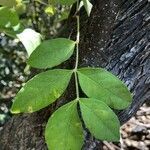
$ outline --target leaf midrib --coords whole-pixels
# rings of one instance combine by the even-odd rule
[[[83,105],[89,109],[91,113],[92,112],[98,119],[99,121],[100,120],[105,128],[105,125],[111,134],[112,132],[112,136],[113,135],[116,137],[115,133],[114,135],[112,131],[111,133],[111,130],[107,127],[107,123],[106,125],[101,119],[99,119],[100,117],[94,112],[96,111],[93,111],[86,105],[82,102],[80,101],[82,104]],[[81,112],[82,112],[82,111],[81,110]]]
[[[70,116],[68,120],[67,118],[66,124],[68,128],[66,128],[67,130],[65,131],[70,131],[71,122],[70,124],[70,122],[72,118]],[[66,110],[66,113],[74,104],[75,106],[75,101],[73,102],[72,103]],[[68,139],[68,133],[70,132],[65,132],[67,133],[66,136],[67,134],[66,138],[67,136],[67,141],[63,143],[65,143],[65,145],[68,145],[69,141],[68,142],[69,137]],[[72,115],[73,110],[73,108],[69,114],[69,116]],[[65,116],[67,116],[66,114]]]
[[[109,90],[109,89],[104,87],[102,84],[98,84],[96,81],[91,78],[87,76],[83,73],[82,73],[79,71],[77,71],[87,78],[93,82],[99,87],[101,87],[105,89],[110,93],[117,97],[119,97],[119,99],[121,99],[124,103],[124,100],[122,99],[123,98],[117,95],[113,92]],[[129,102],[127,101],[125,100],[125,102]]]

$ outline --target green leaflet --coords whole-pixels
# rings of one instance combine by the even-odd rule
[[[58,38],[56,39],[48,40],[41,43],[33,52],[29,58],[28,63],[30,65],[33,67],[38,68],[50,68],[58,65],[70,58],[73,53],[75,45],[75,42],[71,40],[63,38]]]
[[[83,98],[79,100],[80,105],[81,113],[85,124],[87,128],[88,128],[92,135],[98,139],[102,140],[113,141],[119,141],[120,137],[120,135],[119,131],[120,125],[119,121],[113,111],[104,103],[98,100],[91,98]]]
[[[52,103],[62,95],[66,88],[70,80],[72,73],[73,72],[69,70],[65,70],[57,69],[56,70],[52,70],[44,72],[37,75],[27,82],[25,85],[19,92],[16,96],[13,104],[11,110],[12,113],[29,112],[34,112],[43,108],[47,106]]]
[[[49,0],[49,3],[52,4],[56,4],[67,5],[71,5],[77,1],[75,0]]]
[[[131,94],[128,90],[126,86],[116,77],[112,74],[105,70],[101,68],[82,68],[78,70],[78,73],[80,85],[85,94],[89,97],[99,99],[99,100],[104,102],[112,108],[119,109],[123,109],[127,107],[131,102],[132,98]]]
[[[83,144],[84,139],[83,134],[83,132],[81,122],[78,115],[77,108],[77,101],[73,101],[61,107],[56,111],[53,113],[48,122],[46,128],[46,134],[45,132],[46,142],[47,144],[49,149],[54,150],[80,150]]]
[[[90,0],[82,0],[85,8],[87,12],[87,13],[89,17],[93,6],[89,1]]]

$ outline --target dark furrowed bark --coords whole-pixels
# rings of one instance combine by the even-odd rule
[[[94,7],[90,18],[85,17],[85,13],[83,13],[83,17],[81,17],[81,23],[82,21],[81,30],[80,57],[80,61],[79,62],[80,66],[86,66],[103,67],[110,71],[116,75],[125,82],[129,89],[133,92],[134,98],[132,103],[130,107],[122,111],[118,112],[118,116],[120,120],[121,124],[125,123],[130,117],[134,115],[139,108],[145,101],[150,99],[150,30],[150,16],[149,18],[150,10],[150,3],[146,0],[110,0],[106,1],[100,0],[94,0]],[[6,124],[4,128],[0,133],[1,138],[0,141],[0,150],[29,150],[33,149],[40,150],[45,150],[47,149],[46,145],[44,141],[44,130],[46,122],[51,112],[52,112],[51,108],[43,110],[37,113],[21,115],[16,115]],[[99,142],[94,140],[93,141],[91,137],[87,137],[84,147],[85,150],[96,149],[101,150]],[[74,37],[75,33],[75,24],[70,21],[67,27],[68,34]],[[67,92],[64,99],[70,99],[75,96],[67,94],[71,92]],[[73,66],[73,60],[66,62],[71,66]]]

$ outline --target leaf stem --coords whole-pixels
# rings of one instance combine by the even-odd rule
[[[77,72],[78,71],[74,72],[75,76],[75,80],[76,92],[76,99],[79,100],[79,92],[78,81]]]
[[[77,20],[77,30],[76,43],[76,58],[75,69],[76,71],[78,67],[79,57],[79,49],[80,35],[80,25],[79,16],[76,16]]]
[[[77,20],[77,29],[76,44],[76,59],[74,71],[75,76],[75,80],[76,92],[76,99],[79,100],[79,91],[78,80],[77,73],[79,58],[79,49],[80,35],[80,20],[79,15],[76,15]],[[78,9],[79,5],[79,0],[77,0],[77,4],[76,13],[77,14]]]

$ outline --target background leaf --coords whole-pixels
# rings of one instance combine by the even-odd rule
[[[48,40],[41,43],[33,52],[30,57],[27,63],[33,67],[38,68],[50,68],[58,65],[67,60],[73,53],[75,45],[75,42],[71,40],[63,38],[58,38],[56,39]]]
[[[16,0],[0,0],[0,5],[9,7],[13,7],[16,6]]]
[[[78,71],[80,85],[85,94],[89,97],[95,98],[101,100],[99,101],[103,101],[112,108],[119,109],[123,109],[127,107],[128,107],[131,102],[132,98],[131,94],[128,90],[126,86],[116,77],[112,74],[105,70],[101,68],[83,68]]]
[[[69,82],[71,77],[72,71],[68,70],[55,69],[57,70],[52,70],[41,73],[37,75],[26,83],[25,85],[19,92],[15,98],[12,106],[11,111],[12,113],[29,112],[34,112],[43,108],[47,106],[52,103],[62,95],[66,88]]]
[[[19,22],[19,18],[15,10],[13,9],[12,9],[5,7],[0,7],[0,28],[10,28],[15,29],[15,26],[19,26],[17,25],[21,22]]]
[[[49,0],[49,3],[52,4],[56,4],[67,5],[71,5],[77,1],[75,0]]]
[[[54,6],[53,5],[49,5],[45,8],[44,12],[45,10],[45,13],[51,16],[53,16],[55,14],[55,10],[56,11]]]
[[[26,29],[22,32],[23,33],[17,34],[17,36],[24,46],[25,47],[28,54],[29,57],[33,51],[40,45],[41,41],[41,37],[40,33],[38,33],[35,31],[31,29],[28,28]]]
[[[16,0],[16,4],[15,8],[18,14],[21,14],[26,13],[26,5],[25,1],[21,0]]]
[[[17,38],[16,33],[15,31],[9,28],[0,28],[0,32],[1,32],[12,38]]]
[[[83,144],[84,139],[83,136],[83,131],[80,119],[79,118],[77,110],[77,101],[73,101],[61,107],[56,111],[52,115],[47,124],[46,128],[46,132],[45,134],[46,138],[46,142],[50,150],[80,150]]]
[[[17,38],[16,35],[18,33],[22,30],[20,24],[19,18],[15,10],[11,8],[4,7],[0,7],[0,32],[2,32],[9,36],[13,38]]]
[[[87,13],[89,17],[93,6],[89,1],[90,0],[83,0],[84,6],[87,12]]]
[[[117,117],[111,109],[104,103],[98,100],[90,98],[86,98],[84,99],[80,99],[80,107],[83,119],[86,126],[94,137],[98,138],[96,139],[111,141],[119,141],[120,135],[119,131],[120,125],[119,121]]]

